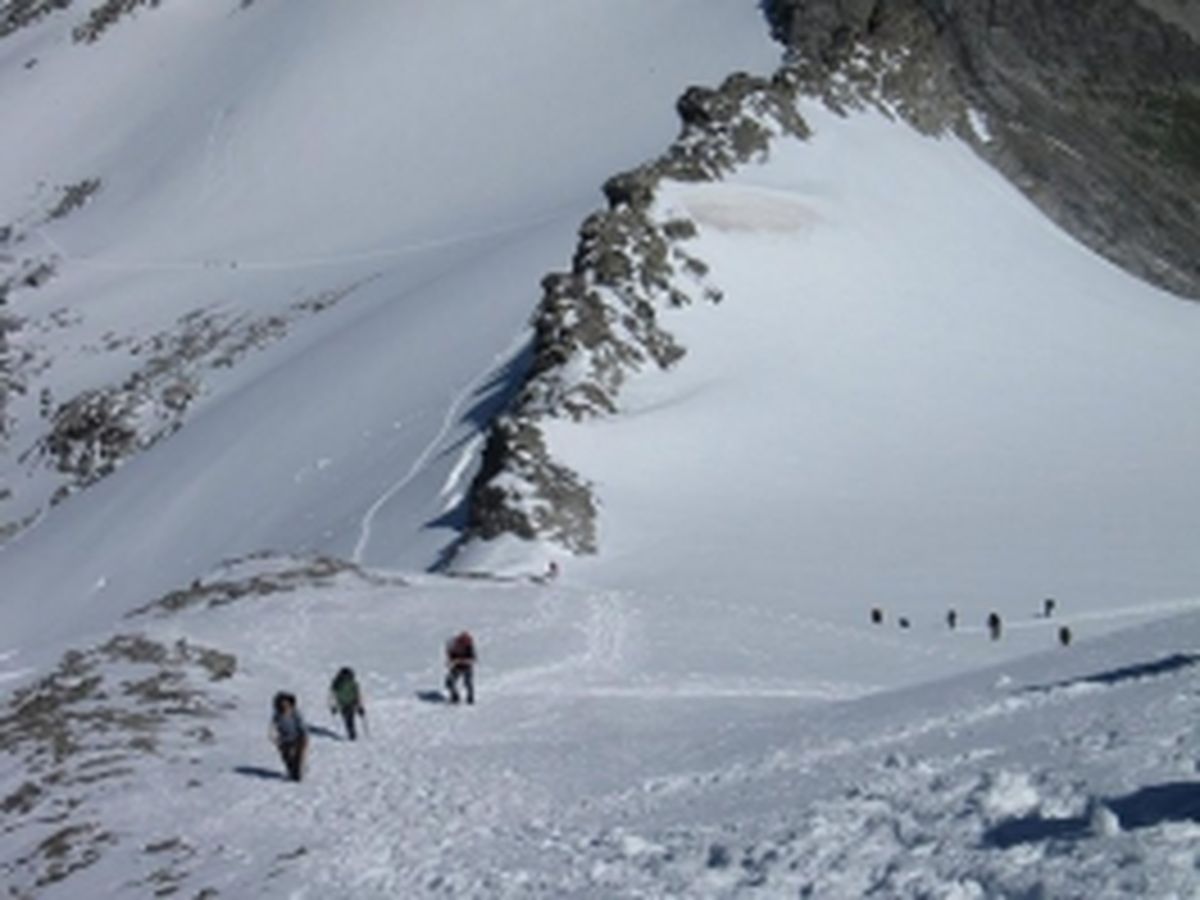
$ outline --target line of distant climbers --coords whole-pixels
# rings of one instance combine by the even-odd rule
[[[998,640],[1002,637],[1003,624],[1001,616],[993,610],[987,617],[986,626],[992,641]],[[1057,633],[1059,644],[1064,647],[1070,646],[1073,638],[1072,630],[1068,625],[1059,626]],[[1048,619],[1053,616],[1057,607],[1057,601],[1053,598],[1046,598],[1043,602],[1042,617]],[[958,627],[959,617],[957,610],[952,608],[947,611],[945,619],[948,629],[954,630]],[[884,621],[884,611],[877,606],[870,609],[870,619],[873,625],[882,625]],[[900,629],[909,629],[912,621],[907,617],[901,616],[896,619]]]

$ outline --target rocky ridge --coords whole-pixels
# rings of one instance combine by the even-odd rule
[[[620,390],[630,374],[646,366],[670,369],[686,352],[658,322],[657,309],[721,300],[721,292],[710,279],[707,265],[687,252],[687,241],[697,233],[691,220],[659,217],[655,209],[655,190],[662,180],[700,181],[717,179],[740,164],[765,155],[772,140],[784,134],[804,138],[809,130],[794,108],[791,86],[783,79],[767,80],[736,73],[715,90],[693,86],[677,102],[683,130],[669,150],[657,159],[610,179],[603,187],[608,206],[583,222],[570,271],[551,274],[543,280],[543,297],[534,318],[534,360],[526,381],[512,408],[494,423],[472,491],[471,516],[466,538],[492,539],[508,533],[526,539],[545,537],[578,554],[596,551],[596,502],[591,486],[552,457],[542,426],[554,419],[580,420],[617,412]]]
[[[629,374],[650,363],[666,370],[686,352],[659,324],[654,310],[691,303],[696,290],[708,302],[722,297],[705,264],[684,249],[696,228],[689,220],[658,221],[654,214],[655,189],[662,180],[711,181],[767,153],[775,138],[807,138],[808,130],[795,108],[798,97],[818,98],[836,112],[869,104],[929,135],[952,132],[972,145],[1068,232],[1124,268],[1178,295],[1200,299],[1200,50],[1190,35],[1198,19],[1190,0],[1162,0],[1041,3],[1036,0],[994,0],[988,4],[954,4],[944,0],[772,0],[763,4],[777,37],[789,47],[785,63],[770,80],[734,75],[717,90],[690,88],[677,103],[684,131],[661,158],[605,183],[608,208],[583,224],[570,272],[547,276],[535,320],[535,363],[514,406],[494,424],[471,496],[471,517],[465,541],[509,536],[546,539],[573,553],[595,552],[597,499],[591,485],[554,459],[543,432],[546,422],[611,414],[619,410],[619,390]]]
[[[949,0],[772,0],[766,7],[778,37],[788,45],[791,64],[819,64],[834,73],[863,48],[905,58],[904,69],[937,73],[936,90],[912,78],[907,85],[891,85],[891,97],[904,101],[920,93],[932,107],[970,106],[982,127],[963,132],[979,151],[1066,231],[1118,265],[1171,292],[1200,300],[1200,43],[1200,6],[1192,0],[1060,0],[992,0],[988,3],[954,3]]]
[[[74,42],[80,44],[93,43],[125,16],[135,13],[140,8],[157,8],[164,0],[102,0],[90,6],[84,18],[73,27],[71,35]],[[0,38],[37,23],[51,14],[69,9],[73,4],[73,0],[13,0],[0,8]]]

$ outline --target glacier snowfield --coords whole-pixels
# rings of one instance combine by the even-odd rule
[[[925,138],[877,111],[841,117],[805,103],[812,140],[782,144],[721,183],[667,185],[654,214],[689,217],[722,302],[664,311],[662,322],[689,352],[675,368],[631,379],[616,417],[548,428],[552,451],[597,487],[601,552],[576,560],[545,546],[472,548],[473,578],[430,572],[458,532],[489,419],[504,406],[529,360],[530,318],[544,273],[568,266],[576,230],[606,177],[658,153],[674,134],[676,95],[740,69],[769,73],[779,58],[756,2],[459,0],[352,4],[229,2],[139,8],[86,47],[69,39],[85,11],[72,7],[0,40],[0,141],[0,279],[20,274],[4,310],[22,321],[3,347],[24,388],[7,398],[0,468],[0,516],[29,524],[0,549],[0,881],[12,897],[680,897],[1177,898],[1200,896],[1200,669],[1200,485],[1193,468],[1200,437],[1200,309],[1142,284],[1065,237],[958,140]],[[95,484],[54,499],[65,479],[44,456],[45,405],[129,382],[149,386],[138,420],[156,439]],[[306,780],[288,784],[266,736],[270,697],[292,689],[314,730]],[[441,702],[442,642],[463,627],[479,641],[478,705],[458,709]],[[366,690],[369,734],[350,744],[324,706],[330,677],[351,664]],[[190,392],[182,413],[161,401],[171,386]],[[992,610],[1005,621],[999,642],[983,626]],[[54,273],[37,288],[23,283],[44,262]]]

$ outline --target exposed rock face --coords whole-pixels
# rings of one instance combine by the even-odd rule
[[[1183,29],[1195,40],[1200,41],[1200,2],[1196,0],[1137,0],[1142,6],[1155,12],[1163,20]]]
[[[292,302],[280,312],[256,318],[200,309],[181,316],[172,327],[143,338],[107,334],[100,345],[85,345],[85,353],[126,351],[138,364],[123,380],[87,389],[59,402],[48,386],[38,394],[41,417],[46,429],[18,457],[29,471],[45,465],[61,476],[48,501],[53,506],[111,474],[134,455],[167,438],[182,428],[216,371],[234,367],[247,356],[284,339],[305,319],[335,306],[359,288],[375,280],[374,276]],[[6,404],[10,395],[25,394],[39,367],[54,364],[30,336],[17,348],[6,332],[19,330],[20,323],[4,317],[4,306],[0,303],[0,445],[7,436],[5,426]],[[43,501],[35,496],[22,496],[19,490],[0,494],[0,545],[18,533],[35,519]],[[53,319],[49,324],[33,321],[30,328],[71,327],[73,319]],[[7,505],[15,502],[19,511],[16,516],[6,513]],[[22,290],[34,287],[22,280]]]
[[[74,40],[83,43],[93,43],[108,29],[114,25],[120,18],[142,6],[157,7],[162,0],[107,0],[92,9],[86,22],[78,26],[73,32]]]
[[[692,88],[677,103],[684,131],[663,157],[604,185],[609,208],[584,222],[571,272],[548,276],[535,322],[535,365],[515,407],[495,424],[472,494],[472,517],[466,539],[504,535],[551,540],[576,553],[596,550],[596,500],[589,484],[551,457],[545,434],[547,422],[615,413],[624,379],[647,363],[668,369],[685,351],[658,323],[656,309],[692,302],[695,291],[715,302],[721,293],[705,280],[708,266],[685,251],[693,223],[657,221],[653,214],[655,190],[661,179],[715,180],[742,163],[764,155],[778,135],[808,136],[795,107],[798,95],[819,98],[835,110],[874,105],[928,134],[954,133],[969,141],[1067,231],[1118,264],[1175,293],[1200,300],[1200,0],[763,0],[776,35],[790,47],[786,65],[769,81],[737,74],[716,90]]]
[[[77,43],[93,43],[107,30],[124,16],[143,6],[152,8],[159,6],[162,0],[101,0],[88,11],[86,20],[73,29],[72,36]],[[0,8],[0,38],[37,22],[51,13],[69,8],[74,0],[13,0]]]
[[[954,106],[965,103],[982,115],[988,134],[975,136],[976,147],[1065,229],[1116,263],[1177,294],[1200,299],[1200,46],[1196,41],[1200,11],[1192,0],[995,0],[965,3],[948,0],[772,0],[767,7],[778,35],[791,46],[795,65],[839,69],[856,52],[904,54],[901,69],[921,68],[940,74],[941,97],[918,78],[889,85],[888,97],[940,109],[946,125],[955,122]]]
[[[792,89],[784,80],[768,81],[737,73],[716,90],[692,87],[677,103],[683,126],[680,136],[662,157],[637,169],[615,176],[604,185],[608,208],[589,217],[582,225],[570,272],[550,274],[543,280],[543,298],[535,315],[534,361],[529,377],[513,408],[493,425],[480,473],[473,484],[468,538],[490,539],[506,533],[527,539],[544,537],[580,554],[596,549],[596,504],[590,487],[577,474],[551,458],[544,425],[556,419],[578,420],[617,411],[619,392],[629,375],[647,365],[668,368],[685,352],[658,323],[657,309],[720,299],[720,292],[707,281],[707,266],[687,252],[686,243],[696,232],[690,220],[660,220],[653,210],[656,187],[663,178],[694,181],[718,178],[738,164],[765,154],[772,139],[782,133],[804,136],[808,130],[794,108]]]
[[[36,22],[45,16],[55,11],[65,9],[71,5],[72,0],[10,0],[12,1],[0,8],[0,38]]]

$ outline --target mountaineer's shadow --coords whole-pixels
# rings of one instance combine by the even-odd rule
[[[243,766],[234,766],[233,771],[237,774],[267,780],[288,780],[287,776],[282,772],[275,770],[257,766]]]
[[[1115,814],[1123,830],[1133,830],[1152,827],[1167,822],[1200,822],[1200,782],[1172,782],[1142,788],[1130,794],[1104,801],[1104,805]],[[1093,832],[1089,820],[1085,817],[1055,819],[1033,815],[1000,823],[985,833],[982,840],[985,846],[1005,849],[1022,844],[1052,841],[1073,841],[1092,836]]]
[[[341,734],[325,727],[319,725],[309,724],[307,727],[309,734],[316,737],[340,741],[344,739]]]

